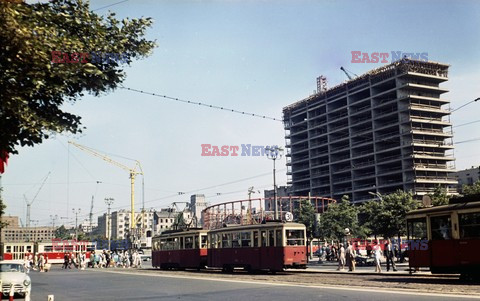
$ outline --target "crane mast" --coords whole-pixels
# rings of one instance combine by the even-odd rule
[[[72,141],[67,142],[73,145],[82,150],[95,156],[100,158],[105,161],[111,164],[121,168],[129,172],[130,181],[131,189],[131,213],[130,224],[131,222],[130,231],[130,235],[134,237],[134,232],[136,227],[135,212],[135,195],[134,197],[135,189],[135,179],[137,175],[143,175],[143,171],[140,163],[138,160],[134,160],[135,164],[133,168],[130,168],[123,164],[113,160],[106,155],[99,152],[93,149],[76,143]],[[143,212],[142,217],[143,219]]]

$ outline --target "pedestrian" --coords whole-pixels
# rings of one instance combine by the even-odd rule
[[[39,270],[40,272],[44,272],[45,260],[45,258],[43,254],[40,254],[39,257]]]
[[[393,271],[397,271],[394,258],[396,257],[395,251],[393,247],[392,246],[390,239],[387,239],[387,240],[384,247],[384,255],[386,259],[387,271],[387,273],[390,269],[390,264],[392,265]]]
[[[353,245],[349,242],[347,244],[346,256],[349,269],[349,271],[355,271],[356,262],[355,261],[355,253]]]
[[[64,261],[62,267],[62,269],[67,269],[68,266],[69,268],[69,261],[70,257],[69,257],[68,253],[65,252],[64,255]]]
[[[372,249],[374,256],[375,268],[375,272],[381,273],[382,272],[381,267],[381,258],[382,254],[380,246],[378,243],[378,240],[376,240]]]
[[[338,255],[338,266],[337,270],[344,270],[345,268],[345,248],[344,248],[342,243],[339,244]]]

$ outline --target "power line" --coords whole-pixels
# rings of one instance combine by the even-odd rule
[[[219,106],[204,103],[200,102],[191,101],[173,97],[165,95],[162,95],[150,92],[146,92],[144,91],[126,87],[122,86],[119,86],[122,88],[130,91],[139,93],[158,97],[179,102],[188,103],[186,104],[198,105],[214,109],[223,110],[229,112],[256,117],[264,119],[268,119],[276,121],[282,121],[281,119],[253,113],[246,112]]]
[[[480,140],[480,137],[476,137],[478,138],[468,139],[470,140],[465,140],[457,142],[453,143],[455,144],[458,144],[471,142],[478,141]]]
[[[475,123],[476,123],[480,122],[480,120],[476,120],[474,121],[469,122],[462,124],[453,126],[454,128],[463,126],[468,125]]]
[[[122,1],[121,1],[105,6],[92,10],[93,11],[95,11],[110,7],[115,5],[123,3],[128,1],[130,0],[124,0]]]

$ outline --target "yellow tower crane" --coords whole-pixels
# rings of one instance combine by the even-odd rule
[[[130,235],[135,237],[135,230],[137,221],[135,219],[135,198],[134,194],[135,184],[135,179],[137,175],[143,175],[143,171],[140,163],[138,160],[134,160],[136,165],[132,168],[130,168],[121,163],[117,162],[105,155],[100,153],[93,149],[76,143],[72,141],[67,142],[73,145],[82,150],[102,159],[107,162],[128,171],[130,176],[131,190],[131,228]],[[142,211],[141,216],[143,222],[143,217],[144,213]]]

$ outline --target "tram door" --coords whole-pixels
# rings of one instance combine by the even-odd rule
[[[457,252],[455,245],[455,240],[452,239],[452,223],[451,216],[449,213],[448,215],[434,216],[430,217],[431,229],[431,239],[432,237],[431,246],[431,263],[432,267],[453,266],[458,264],[456,256],[451,256],[451,254],[456,254]]]

